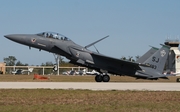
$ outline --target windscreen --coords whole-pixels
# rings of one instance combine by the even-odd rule
[[[36,35],[47,38],[52,38],[66,41],[70,41],[71,40],[67,37],[58,33],[50,32],[41,32],[43,33],[39,33]]]

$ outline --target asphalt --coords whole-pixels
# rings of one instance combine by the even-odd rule
[[[87,82],[0,82],[0,89],[80,89],[97,90],[129,90],[150,91],[180,91],[180,83],[138,83],[110,83],[112,82],[105,83]]]

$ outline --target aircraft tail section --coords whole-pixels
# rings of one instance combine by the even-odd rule
[[[141,63],[143,63],[151,56],[158,50],[160,50],[158,48],[154,47],[151,46],[151,49],[147,51],[144,55],[139,58],[136,62]]]
[[[164,68],[166,61],[167,60],[170,48],[169,46],[164,45],[160,44],[162,45],[161,49],[160,49],[157,51],[144,62],[143,64],[144,64],[151,66],[147,68],[153,70],[154,70],[158,72],[159,73],[163,73]]]

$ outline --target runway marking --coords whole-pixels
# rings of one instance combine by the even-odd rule
[[[0,82],[0,89],[80,89],[97,90],[131,90],[146,91],[144,90],[153,91],[180,91],[180,83],[105,83],[87,82]]]

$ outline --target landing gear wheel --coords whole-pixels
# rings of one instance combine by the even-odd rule
[[[102,78],[103,82],[109,82],[110,78],[109,75],[103,75],[103,80]]]
[[[180,78],[177,78],[176,82],[180,82]]]
[[[103,76],[101,75],[96,75],[95,77],[95,81],[98,82],[102,82],[103,80]]]

